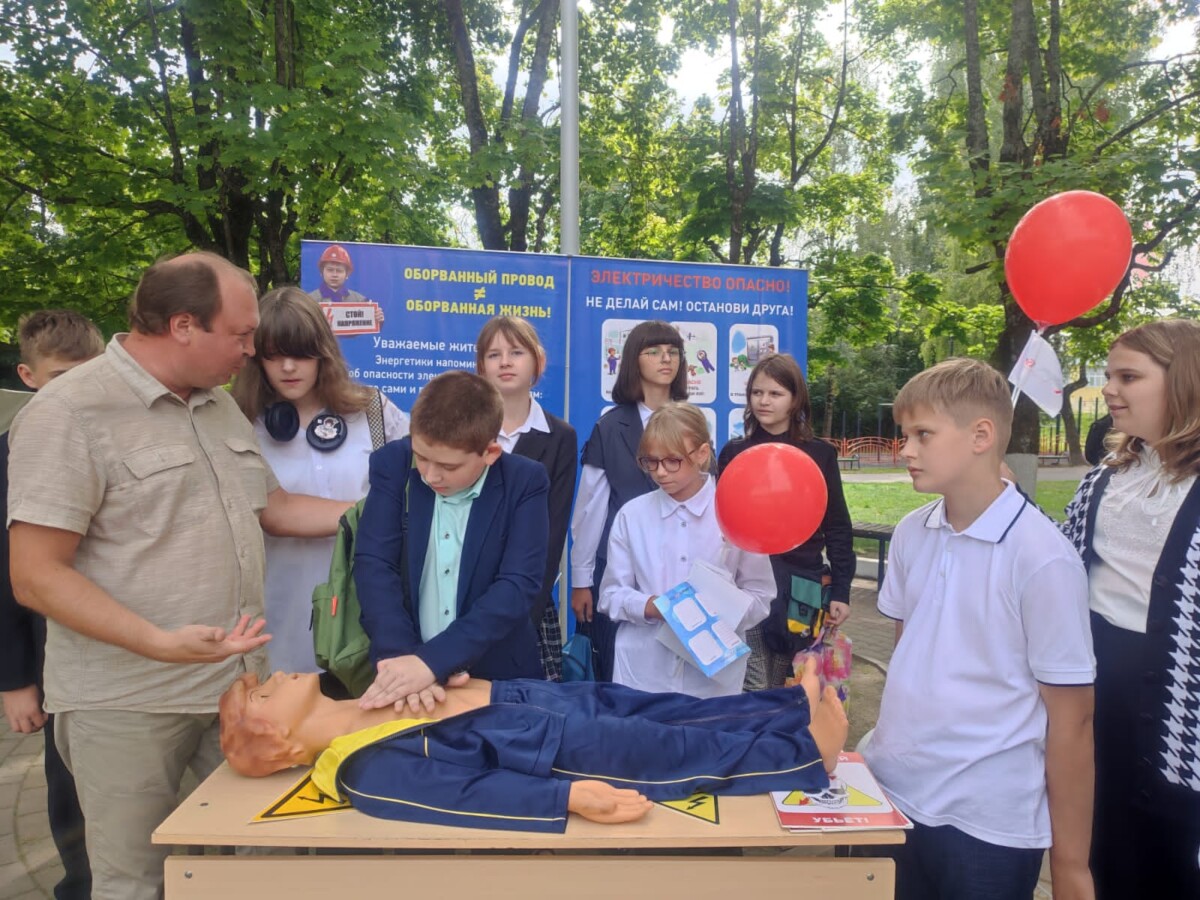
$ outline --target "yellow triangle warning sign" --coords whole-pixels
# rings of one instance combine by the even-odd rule
[[[296,784],[270,806],[253,818],[251,822],[261,822],[324,814],[350,808],[350,802],[328,796],[313,784],[310,771]]]
[[[883,802],[879,799],[867,794],[851,785],[847,785],[847,805],[857,807],[884,806]]]
[[[682,800],[668,801],[660,801],[659,804],[693,817],[697,818],[715,825],[719,825],[718,797],[709,793],[698,792]]]

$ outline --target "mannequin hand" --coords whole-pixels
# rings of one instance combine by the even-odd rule
[[[577,620],[581,622],[591,622],[593,617],[593,599],[591,587],[578,587],[571,590],[571,606]]]
[[[574,782],[569,786],[568,811],[576,813],[589,820],[604,824],[616,824],[634,821],[643,817],[654,804],[636,791],[616,788],[603,782],[586,780]]]

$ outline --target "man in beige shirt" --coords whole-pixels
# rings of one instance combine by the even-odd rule
[[[203,779],[220,761],[216,712],[219,695],[238,674],[263,668],[263,529],[294,537],[332,534],[348,503],[291,495],[281,489],[260,453],[252,427],[222,387],[254,352],[253,334],[259,320],[255,284],[248,273],[213,254],[193,253],[153,265],[143,274],[130,305],[131,333],[114,337],[104,354],[55,380],[22,410],[11,431],[9,508],[12,582],[18,601],[48,617],[45,676],[46,710],[56,713],[56,737],[78,786],[94,877],[93,897],[131,899],[160,897],[165,850],[150,845],[150,832],[172,809],[186,767]]]

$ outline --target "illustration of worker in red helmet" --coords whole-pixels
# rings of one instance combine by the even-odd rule
[[[352,302],[361,303],[370,302],[364,295],[346,287],[346,281],[353,271],[353,266],[350,256],[344,247],[332,243],[322,253],[318,262],[318,269],[322,278],[322,284],[316,289],[310,292],[310,296],[320,302]]]
[[[354,268],[349,253],[342,245],[332,244],[325,248],[317,262],[322,281],[319,287],[308,293],[321,304],[335,334],[342,336],[367,333],[379,333],[384,320],[383,311],[379,304],[371,301],[362,294],[347,287],[346,283]]]

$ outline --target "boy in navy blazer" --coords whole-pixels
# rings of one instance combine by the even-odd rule
[[[447,680],[457,672],[494,680],[542,677],[532,613],[547,562],[549,482],[543,465],[502,451],[496,440],[502,422],[503,404],[497,389],[481,376],[455,370],[434,378],[422,390],[412,409],[409,437],[385,445],[371,456],[368,494],[355,541],[354,577],[377,678],[359,701],[362,708],[431,709]]]

